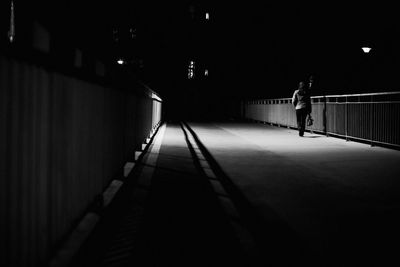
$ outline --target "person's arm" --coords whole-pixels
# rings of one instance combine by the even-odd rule
[[[311,114],[312,110],[311,96],[309,94],[307,102],[307,113],[310,114]]]
[[[297,104],[297,90],[296,90],[293,95],[292,98],[292,103],[295,108]]]

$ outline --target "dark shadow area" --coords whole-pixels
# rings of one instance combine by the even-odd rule
[[[127,253],[131,254],[132,249],[140,246],[140,242],[145,238],[140,231],[143,227],[144,205],[132,196],[135,189],[150,190],[137,185],[137,181],[140,174],[145,166],[144,162],[150,153],[146,153],[151,149],[153,141],[159,130],[157,127],[154,135],[149,139],[149,144],[135,162],[135,166],[127,177],[123,181],[124,183],[114,197],[108,207],[95,209],[95,212],[100,215],[100,219],[94,229],[71,260],[69,266],[73,267],[94,266],[107,266],[112,263],[105,261],[107,255],[113,262],[119,266],[126,266],[132,264],[129,257],[127,262],[125,257]],[[120,238],[119,242],[115,241],[117,237]],[[119,178],[122,180],[122,173]]]
[[[307,135],[303,136],[303,138],[320,138],[325,136],[305,136]]]
[[[69,266],[73,267],[94,266],[106,266],[105,257],[111,250],[116,250],[114,261],[121,266],[127,266],[133,262],[121,262],[120,258],[124,259],[124,253],[130,252],[132,247],[139,248],[141,240],[145,238],[140,231],[143,227],[144,206],[133,199],[133,191],[137,189],[137,179],[144,166],[140,164],[137,164],[113,199],[109,206],[100,213],[100,220],[96,226],[73,259]],[[120,243],[116,245],[114,240],[119,234]]]
[[[200,149],[224,188],[229,195],[239,212],[245,226],[250,231],[256,242],[260,253],[256,261],[262,266],[331,266],[329,262],[320,255],[312,255],[308,249],[305,241],[292,229],[271,209],[269,211],[268,220],[263,219],[240,190],[225,173],[217,162],[202,143],[196,134],[187,123],[183,123],[195,140],[197,145]]]
[[[245,266],[245,262],[237,240],[234,236],[220,207],[215,194],[202,174],[193,168],[191,175],[166,171],[160,168],[170,163],[163,155],[171,153],[176,154],[178,150],[186,155],[191,155],[186,147],[182,152],[182,145],[186,145],[183,138],[179,142],[179,146],[166,146],[161,148],[157,166],[162,166],[155,170],[145,216],[146,220],[144,232],[147,238],[143,246],[147,248],[145,253],[135,260],[146,258],[151,259],[151,266]],[[187,163],[175,159],[174,167],[188,168]],[[179,125],[171,125],[168,127],[178,134]]]
[[[150,152],[143,157],[143,163],[138,164],[128,178],[108,208],[103,212],[100,222],[80,251],[71,266],[109,266],[113,264],[119,266],[247,266],[247,261],[236,237],[217,199],[217,195],[212,189],[203,173],[199,172],[199,160],[192,158],[193,152],[189,153],[188,148],[167,145],[160,149],[156,166],[145,163]],[[144,187],[138,184],[138,180],[144,168],[152,168],[154,172],[150,187]],[[139,202],[134,196],[138,190],[148,195]],[[197,167],[189,168],[187,159],[191,159]],[[169,129],[181,129],[176,125],[170,125]],[[172,159],[173,165],[177,170],[169,167]],[[181,138],[184,145],[185,138]]]
[[[142,164],[142,166],[146,167],[150,167],[155,169],[159,169],[165,171],[173,173],[177,173],[185,175],[193,175],[192,173],[175,169],[167,167],[158,167],[154,165],[146,164]],[[188,158],[180,157],[177,159],[187,159],[191,160],[191,158]],[[172,157],[168,157],[166,158],[170,158]],[[174,158],[173,156],[172,158]]]

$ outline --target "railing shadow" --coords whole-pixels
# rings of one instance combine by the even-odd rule
[[[194,139],[197,145],[206,159],[209,165],[228,194],[240,214],[240,219],[244,225],[252,235],[260,253],[257,260],[260,266],[297,266],[301,265],[310,266],[330,266],[318,255],[312,255],[307,249],[305,241],[285,222],[278,215],[272,208],[263,206],[264,211],[267,215],[268,220],[260,214],[243,193],[241,189],[237,187],[204,145],[194,131],[185,121],[184,124]]]

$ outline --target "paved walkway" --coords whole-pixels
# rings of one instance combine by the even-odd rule
[[[81,251],[75,266],[91,264],[98,266],[309,266],[391,266],[400,264],[398,256],[400,235],[398,214],[400,210],[400,152],[393,150],[308,133],[301,139],[294,130],[257,124],[206,124],[191,123],[187,124],[169,124],[160,130],[153,145],[143,159],[142,164],[129,176],[130,180],[118,194],[99,225]]]
[[[396,251],[399,251],[398,241],[400,236],[398,215],[400,210],[400,152],[353,142],[306,133],[306,138],[298,137],[295,130],[254,124],[220,124],[214,125],[190,124],[200,140],[232,181],[266,222],[277,220],[283,225],[292,230],[310,256],[321,261],[320,266],[383,266],[391,260],[399,263]]]

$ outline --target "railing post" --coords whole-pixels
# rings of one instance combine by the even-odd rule
[[[373,114],[374,116],[373,111],[373,95],[371,95],[370,108],[370,134],[371,148],[373,145]]]
[[[338,135],[347,141],[353,140],[359,140],[366,143],[370,142],[371,147],[382,144],[399,147],[399,127],[397,121],[398,106],[400,96],[400,92],[391,92],[360,94],[336,95],[324,95],[313,98],[313,105],[318,102],[314,99],[318,99],[319,108],[318,121],[319,131],[328,137],[332,134],[334,136]],[[263,122],[267,124],[281,127],[285,126],[289,128],[295,127],[295,115],[289,106],[292,106],[291,98],[283,99],[267,99],[260,102],[264,107],[263,112],[265,112]],[[248,120],[257,121],[258,104],[256,100],[244,102],[244,112]],[[339,104],[345,104],[344,115],[341,108],[337,108]],[[394,101],[387,101],[386,99],[395,94]],[[394,115],[396,115],[396,125],[391,124]],[[384,119],[384,121],[378,121],[378,117]],[[328,112],[328,104],[332,105]],[[342,124],[344,124],[344,131],[342,131]],[[378,99],[376,104],[374,99]],[[320,104],[323,100],[325,102]]]
[[[345,99],[345,138],[347,142],[348,140],[348,96],[346,96]]]
[[[327,103],[328,99],[324,94],[324,100],[323,117],[323,130],[325,135],[328,136],[327,129]]]

